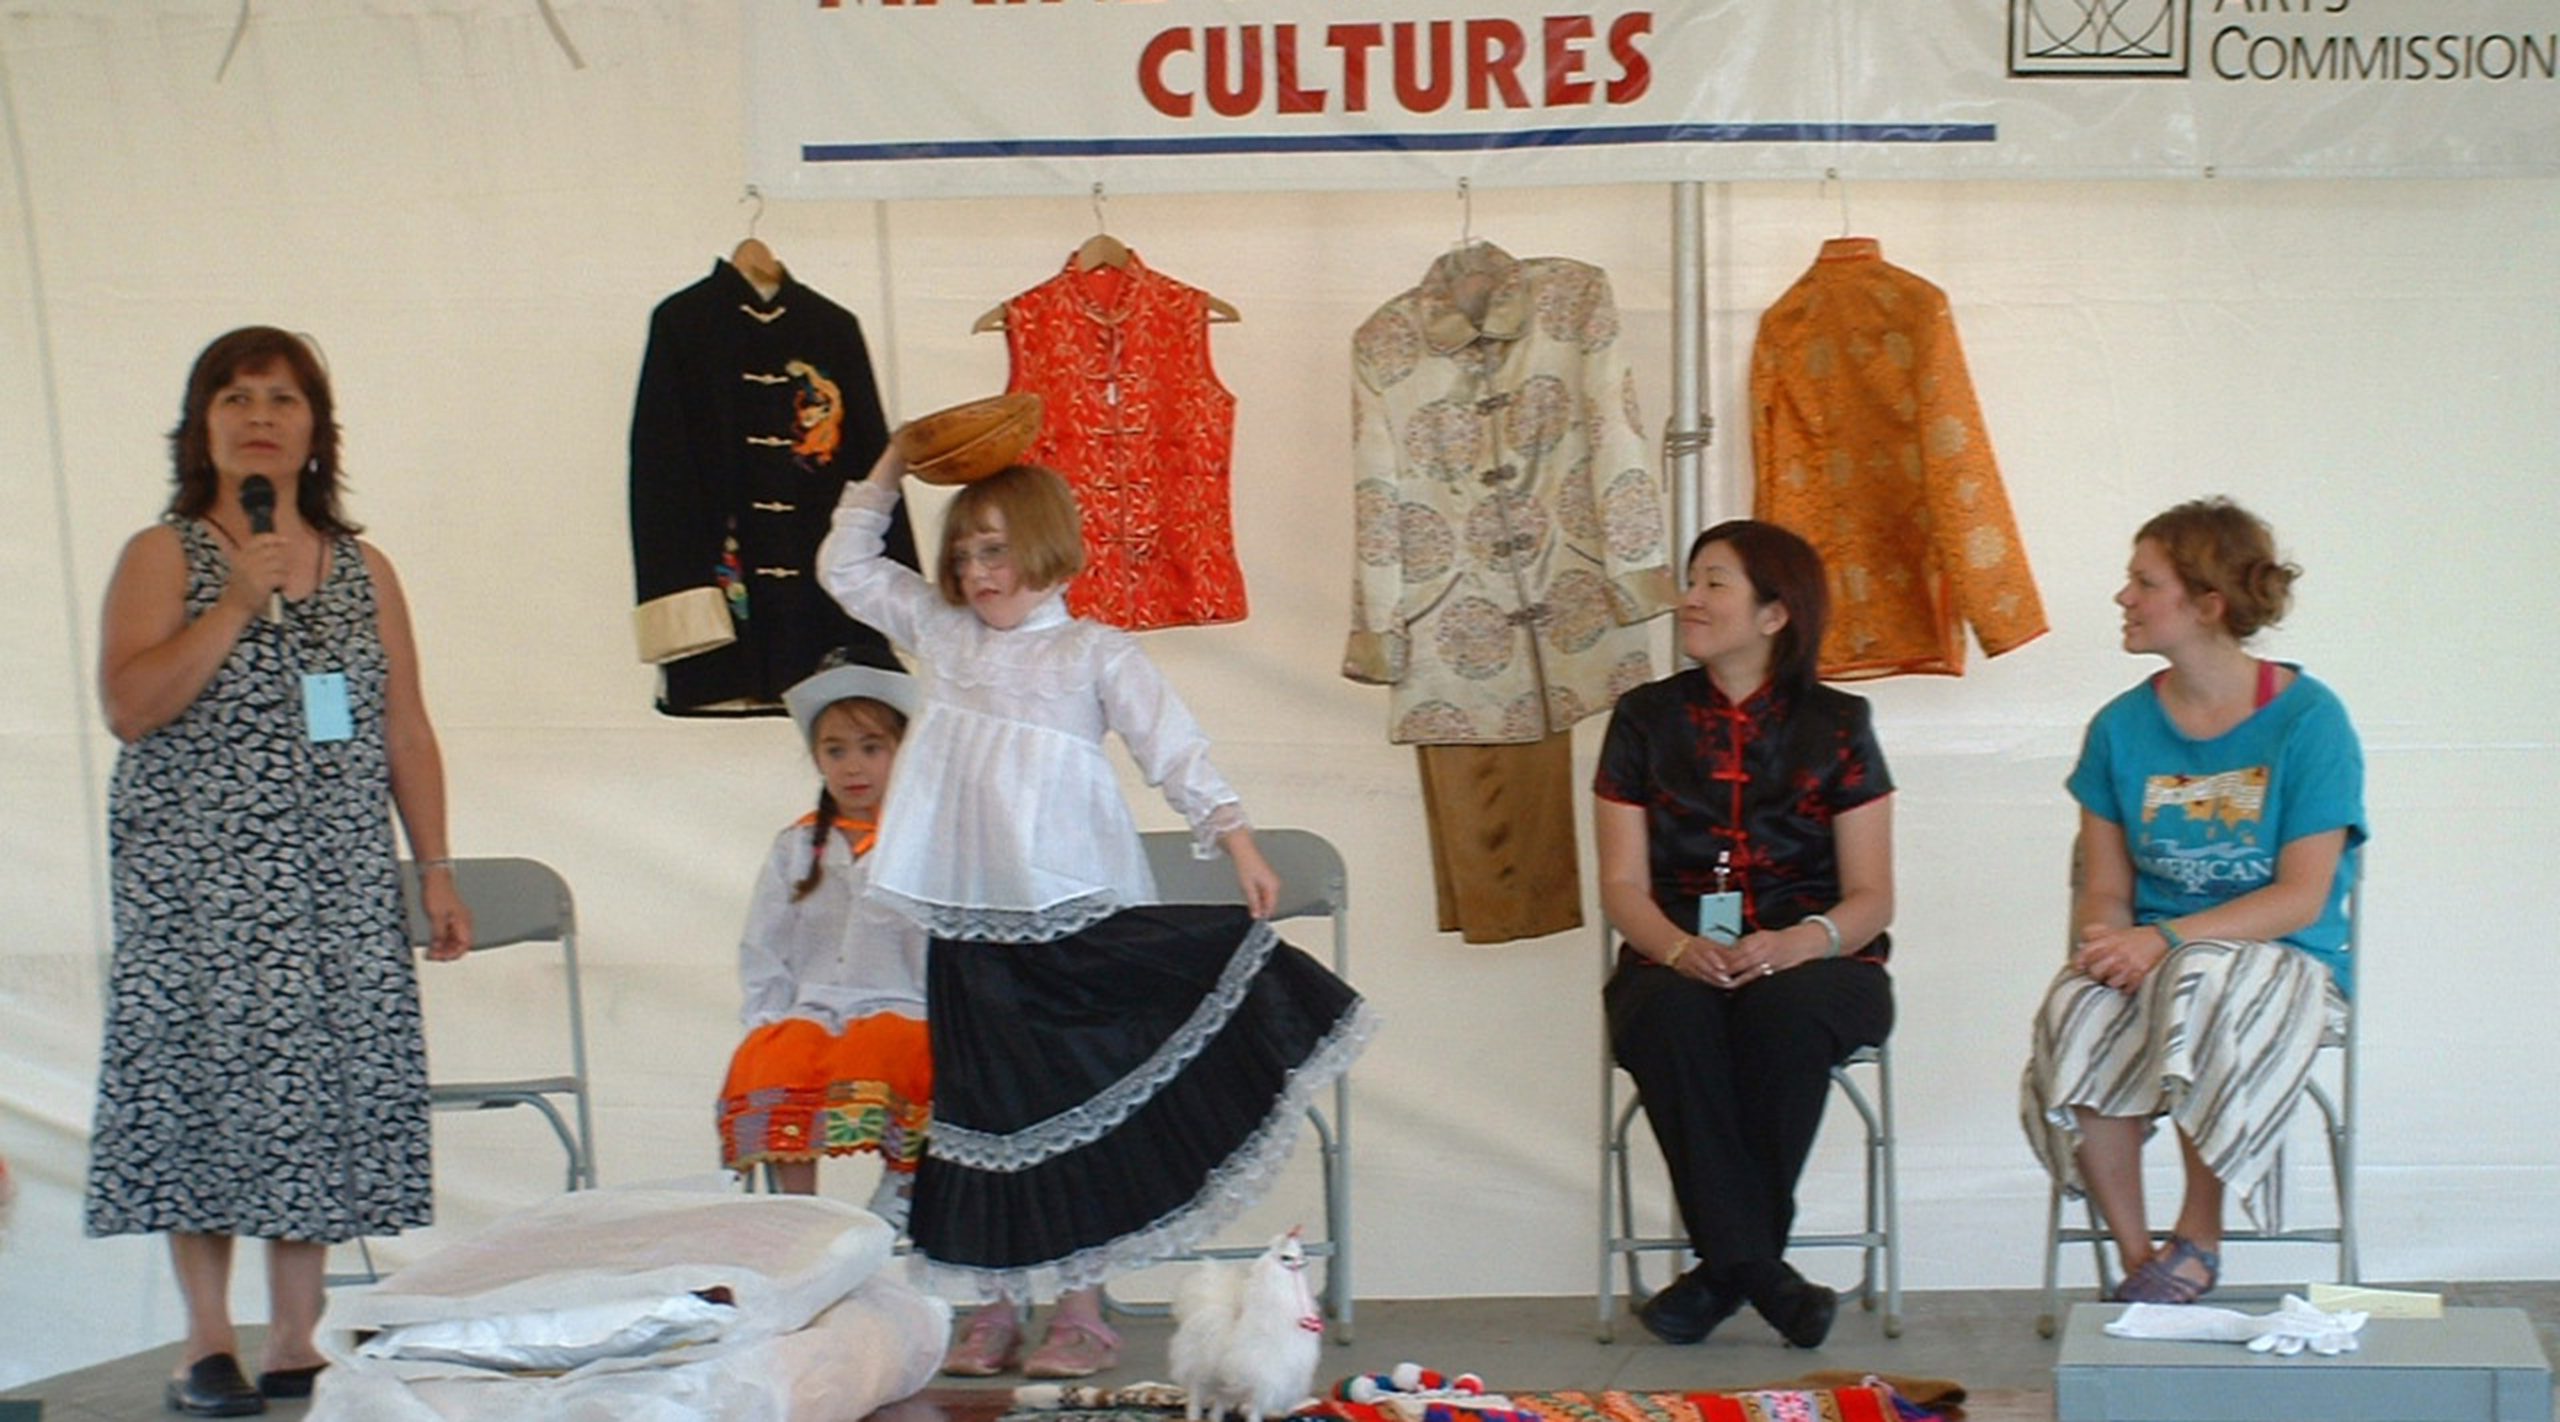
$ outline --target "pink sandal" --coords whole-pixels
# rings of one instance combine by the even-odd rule
[[[967,1321],[942,1366],[943,1374],[964,1377],[989,1377],[1007,1371],[1014,1365],[1019,1354],[1022,1337],[1018,1314],[999,1317],[982,1309]]]
[[[1059,1317],[1051,1322],[1039,1347],[1025,1363],[1023,1372],[1027,1378],[1048,1379],[1083,1378],[1118,1366],[1121,1340],[1104,1326]]]

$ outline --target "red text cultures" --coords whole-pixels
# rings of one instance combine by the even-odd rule
[[[1652,13],[1635,10],[1602,23],[1591,14],[1556,15],[1531,24],[1509,18],[1331,23],[1321,29],[1289,23],[1171,28],[1154,35],[1138,57],[1137,82],[1148,104],[1167,117],[1192,119],[1202,107],[1221,117],[1386,111],[1429,115],[1453,107],[1473,111],[1631,104],[1650,88],[1653,68],[1642,46],[1652,33]]]

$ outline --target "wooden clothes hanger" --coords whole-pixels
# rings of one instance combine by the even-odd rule
[[[1091,271],[1099,268],[1126,269],[1134,255],[1125,245],[1105,232],[1098,232],[1094,236],[1085,240],[1077,249],[1073,257],[1073,265],[1078,272]]]
[[[1095,182],[1091,195],[1098,231],[1078,247],[1072,256],[1070,266],[1079,273],[1105,268],[1124,271],[1134,258],[1133,252],[1104,228],[1102,210],[1103,184]],[[1207,322],[1215,324],[1240,322],[1242,316],[1233,305],[1205,291]],[[972,334],[1003,330],[1006,325],[1006,304],[1000,303],[976,319],[971,326]]]
[[[760,295],[769,299],[778,291],[786,273],[778,258],[769,247],[753,234],[763,212],[764,200],[758,188],[750,183],[741,199],[755,203],[755,209],[749,220],[747,237],[734,248],[729,259],[731,265],[756,288]]]

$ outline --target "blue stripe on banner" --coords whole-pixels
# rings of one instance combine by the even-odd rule
[[[801,161],[813,163],[878,162],[957,159],[1457,151],[1658,144],[1817,143],[1971,144],[1996,142],[1997,124],[1901,124],[1759,123],[1755,124],[1685,124],[1529,130],[1515,132],[1276,135],[1149,139],[1036,139],[890,143],[812,143],[801,146]]]

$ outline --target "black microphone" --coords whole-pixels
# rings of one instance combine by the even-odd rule
[[[271,480],[266,475],[253,474],[243,479],[239,492],[239,502],[253,535],[274,533],[277,496]],[[272,591],[265,617],[272,624],[280,623],[282,616],[281,591]]]

